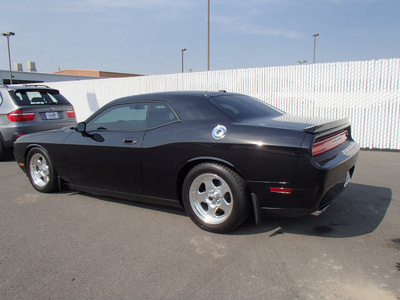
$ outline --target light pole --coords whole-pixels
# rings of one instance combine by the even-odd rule
[[[207,24],[208,24],[207,27],[207,71],[211,70],[210,69],[210,0],[208,0],[208,7]]]
[[[319,33],[315,33],[314,35],[313,33],[314,40],[314,44],[313,59],[313,64],[315,64],[315,56],[316,42],[316,37],[320,36],[319,35]]]
[[[12,84],[12,77],[11,60],[10,51],[9,38],[10,36],[14,36],[16,34],[13,32],[6,32],[8,33],[3,33],[0,35],[7,37],[8,52],[9,64],[9,70],[10,80],[10,84]]]
[[[184,71],[184,57],[183,52],[187,50],[188,49],[184,48],[182,49],[181,49],[182,63],[182,74]]]

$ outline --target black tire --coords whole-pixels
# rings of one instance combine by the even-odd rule
[[[183,204],[187,213],[194,223],[204,230],[217,233],[226,233],[231,231],[240,225],[247,219],[250,210],[249,201],[249,195],[244,180],[237,173],[223,165],[216,163],[201,163],[191,169],[184,180],[182,192]]]
[[[3,145],[1,139],[0,140],[0,161],[2,161],[6,159],[4,146]]]
[[[55,171],[50,158],[48,154],[44,149],[38,148],[33,148],[28,152],[26,163],[27,161],[27,174],[31,183],[34,188],[40,192],[47,193],[53,192],[58,190],[57,175]]]
[[[8,160],[12,158],[13,157],[12,152],[12,150],[10,149],[5,148],[0,138],[0,161]]]

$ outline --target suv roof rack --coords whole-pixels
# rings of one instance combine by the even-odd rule
[[[49,86],[42,84],[24,84],[24,86],[31,87],[42,87],[51,88]]]
[[[11,86],[3,83],[0,83],[0,87],[11,88],[16,87],[14,88],[29,87],[41,87],[50,88],[50,87],[44,84],[16,84]]]

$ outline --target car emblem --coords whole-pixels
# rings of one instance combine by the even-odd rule
[[[227,128],[225,126],[221,125],[217,125],[213,130],[212,133],[212,137],[217,140],[224,138],[227,132]]]
[[[53,112],[55,111],[55,108],[54,107],[50,107],[49,110]]]

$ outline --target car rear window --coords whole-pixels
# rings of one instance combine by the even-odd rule
[[[235,121],[239,121],[248,119],[264,117],[269,116],[278,116],[283,114],[283,112],[256,99],[248,96],[242,95],[229,95],[225,96],[220,96],[214,97],[209,100]]]
[[[13,99],[15,104],[19,106],[34,105],[50,105],[65,104],[69,104],[66,98],[61,95],[58,90],[41,89],[37,89],[29,90],[26,89],[22,90],[9,91]]]

